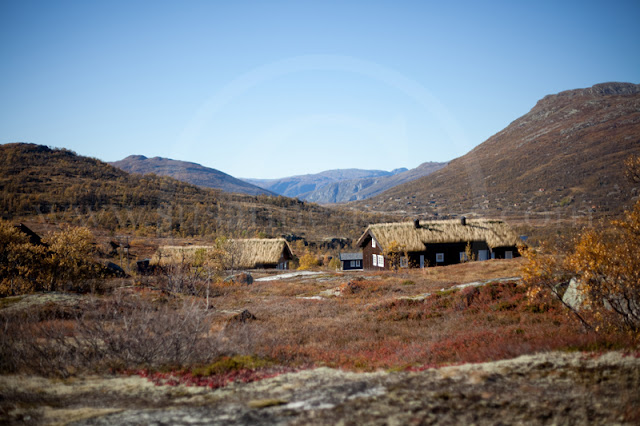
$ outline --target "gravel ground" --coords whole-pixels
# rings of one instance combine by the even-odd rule
[[[141,377],[87,377],[59,380],[28,376],[0,376],[0,418],[8,423],[102,425],[124,424],[179,425],[218,424],[222,425],[267,424],[469,424],[640,424],[640,357],[611,351],[602,355],[554,352],[520,357],[512,360],[454,366],[415,372],[390,372],[356,373],[324,368],[285,374],[274,378],[247,384],[235,384],[218,390],[181,386],[155,386]]]

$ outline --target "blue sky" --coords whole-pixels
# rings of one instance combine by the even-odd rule
[[[546,94],[612,81],[640,82],[640,1],[519,2],[243,1],[0,1],[0,143],[22,141],[66,148],[110,162],[132,154],[160,156],[200,163],[240,177],[272,178],[339,168],[393,169],[399,167],[414,167],[425,161],[446,161],[464,154],[530,110]]]

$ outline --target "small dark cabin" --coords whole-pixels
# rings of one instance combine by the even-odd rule
[[[340,253],[341,267],[343,271],[350,270],[362,270],[363,268],[362,263],[363,259],[363,255],[360,251],[355,253]]]

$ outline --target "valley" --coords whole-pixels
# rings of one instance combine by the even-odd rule
[[[162,158],[128,157],[116,166],[63,149],[24,143],[0,144],[0,357],[0,419],[17,424],[118,424],[135,423],[286,424],[347,422],[381,424],[392,422],[493,424],[506,420],[532,424],[566,423],[635,424],[640,420],[637,291],[640,164],[640,85],[608,83],[546,96],[529,112],[467,154],[448,163],[426,163],[410,171],[337,170],[267,182],[248,183],[200,165]],[[562,298],[576,276],[590,284],[582,290],[589,299],[586,309],[568,306]],[[343,271],[339,255],[350,252],[354,259],[373,249],[377,267]],[[427,244],[442,244],[424,264],[393,261],[435,248]],[[251,267],[238,268],[241,246],[254,250]],[[280,249],[271,261],[266,250],[275,241]],[[365,245],[357,245],[365,230],[372,232]]]

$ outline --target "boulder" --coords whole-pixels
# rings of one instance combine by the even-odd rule
[[[232,316],[229,320],[230,321],[244,323],[248,321],[256,320],[257,318],[251,312],[246,309],[245,309],[241,311]]]
[[[126,272],[118,265],[112,262],[108,262],[105,266],[106,271],[109,275],[122,278],[127,276]]]
[[[562,301],[567,305],[576,310],[580,310],[589,307],[584,303],[586,298],[581,288],[581,283],[576,278],[572,278],[569,282],[569,284],[563,296]]]
[[[242,273],[231,275],[225,278],[223,282],[233,282],[241,284],[251,285],[252,284],[254,280],[251,274],[249,273],[242,272]]]

